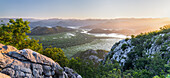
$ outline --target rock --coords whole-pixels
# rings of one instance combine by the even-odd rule
[[[0,70],[0,76],[1,78],[1,73],[8,75],[13,78],[46,78],[65,78],[65,77],[67,78],[67,76],[75,78],[80,77],[78,78],[82,77],[78,75],[75,76],[75,74],[73,70],[69,68],[68,67],[65,74],[65,72],[61,66],[56,62],[55,62],[51,59],[47,57],[29,49],[18,50],[14,47],[8,45],[6,46],[2,44],[0,44]]]
[[[50,66],[43,66],[43,69],[48,71],[52,69],[51,68]]]
[[[20,78],[21,78],[25,77],[25,73],[20,71],[16,71],[15,73],[15,77]]]
[[[0,74],[0,78],[11,78],[11,77],[5,74],[1,73]]]
[[[74,70],[67,67],[64,67],[64,71],[68,74],[68,78],[82,78],[80,75],[73,71]]]
[[[91,60],[92,61],[94,65],[98,65],[99,63],[99,62],[103,61],[103,60],[108,53],[108,51],[102,50],[94,50],[90,49],[82,52],[79,52],[72,56],[74,58],[79,57],[80,59],[87,60]]]
[[[6,74],[12,77],[14,77],[15,73],[15,72],[16,71],[11,68],[5,68],[7,69],[3,69],[1,72]]]
[[[97,64],[98,63],[104,59],[100,59],[99,57],[92,55],[90,55],[89,58],[90,60],[94,60]]]
[[[170,55],[168,55],[168,52],[170,52],[170,47],[167,45],[170,41],[170,33],[165,33],[161,34],[153,35],[153,36],[149,38],[144,40],[142,48],[143,46],[145,50],[144,52],[148,55],[148,57],[154,57],[149,55],[151,55],[154,54],[158,52],[162,52],[162,54],[167,57],[170,57]],[[104,64],[108,58],[113,64],[113,60],[114,60],[118,61],[120,65],[122,64],[124,65],[126,61],[127,60],[129,59],[127,55],[132,52],[133,52],[133,49],[137,46],[132,45],[132,39],[126,40],[124,39],[116,43],[112,46],[111,50],[106,56],[103,63]],[[160,37],[161,39],[162,37],[163,42],[162,40],[161,44],[159,44],[157,43]],[[163,40],[163,38],[166,34],[168,38]],[[139,38],[135,38],[135,40],[139,41]],[[147,49],[146,45],[150,45],[149,49],[148,47]],[[123,47],[125,48],[123,50],[122,45],[127,45]],[[164,50],[163,53],[161,50],[163,49]],[[137,58],[139,57],[134,57]],[[166,48],[163,48],[164,47]]]
[[[12,51],[18,51],[15,47],[8,45],[4,46],[6,45],[0,44],[0,53],[6,53]]]

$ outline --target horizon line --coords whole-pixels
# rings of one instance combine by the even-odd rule
[[[44,17],[46,18],[42,17],[0,17],[1,18],[18,18],[31,19],[38,19],[43,20],[56,19],[64,19],[69,20],[73,19],[78,20],[108,20],[121,19],[170,19],[170,17],[122,17],[108,18],[69,18],[55,17]]]

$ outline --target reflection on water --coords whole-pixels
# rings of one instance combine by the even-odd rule
[[[97,37],[110,37],[123,38],[130,38],[130,36],[128,36],[121,34],[114,33],[106,34],[105,33],[99,34],[88,33],[89,30],[82,30],[81,34],[82,33],[83,33],[96,36]]]
[[[77,53],[77,52],[84,51],[90,49],[96,50],[99,49],[110,51],[111,47],[117,42],[121,40],[121,39],[130,38],[130,36],[127,36],[120,34],[115,33],[107,34],[102,33],[104,34],[95,34],[89,33],[87,32],[91,29],[86,29],[85,31],[84,29],[79,32],[87,34],[90,35],[92,35],[98,37],[114,37],[111,39],[96,39],[93,41],[92,42],[80,45],[68,47],[63,49],[63,51],[64,51],[66,56],[69,58],[73,55]]]
[[[120,34],[113,33],[109,34],[93,34],[89,33],[87,34],[93,35],[97,37],[110,37],[123,38],[130,38],[130,36],[127,36]]]

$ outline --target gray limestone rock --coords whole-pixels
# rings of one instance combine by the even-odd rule
[[[65,72],[61,66],[56,62],[55,62],[51,59],[45,56],[33,51],[29,49],[18,50],[14,47],[8,45],[6,46],[2,44],[0,44],[0,58],[0,76],[2,72],[3,73],[7,75],[8,75],[13,78],[68,78],[67,76],[69,75],[70,77],[77,78],[81,78],[81,76],[79,75],[75,75],[73,70],[68,68],[66,68],[70,71],[66,70],[67,72],[66,74]]]
[[[132,45],[132,39],[126,40],[124,39],[118,42],[113,45],[110,51],[106,56],[103,63],[103,65],[106,61],[108,59],[112,61],[115,60],[119,62],[119,63],[124,65],[126,61],[127,59],[128,61],[128,56],[127,58],[128,53],[133,52],[133,49],[136,47]],[[150,58],[150,55],[157,53],[155,52],[160,52],[162,47],[164,46],[167,47],[166,50],[168,52],[170,52],[170,47],[167,45],[163,45],[166,43],[170,42],[170,36],[168,37],[169,38],[165,40],[160,44],[162,45],[159,45],[156,43],[159,37],[162,37],[166,35],[164,34],[168,35],[170,35],[170,33],[166,33],[162,34],[159,34],[152,37],[147,40],[151,40],[148,42],[153,42],[149,44],[151,44],[150,48],[145,48],[146,52],[146,56],[147,54]],[[125,45],[123,44],[127,45],[125,49],[122,49],[122,45]],[[146,44],[148,45],[149,43],[148,44],[146,39],[144,43],[143,44],[143,45]],[[167,53],[163,53],[166,55],[166,54],[168,55]],[[135,39],[138,40],[138,38]],[[144,45],[143,47],[145,47]]]

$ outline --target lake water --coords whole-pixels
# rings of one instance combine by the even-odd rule
[[[93,41],[89,43],[84,44],[70,47],[62,49],[64,50],[62,51],[64,51],[66,56],[70,58],[70,57],[78,52],[83,51],[90,49],[91,49],[95,50],[100,49],[108,51],[110,51],[111,47],[117,42],[121,40],[126,38],[130,38],[131,37],[120,34],[113,33],[111,34],[94,34],[88,33],[86,32],[88,31],[84,31],[81,33],[86,33],[86,34],[93,35],[97,37],[112,37],[114,38],[104,39],[96,39]]]

